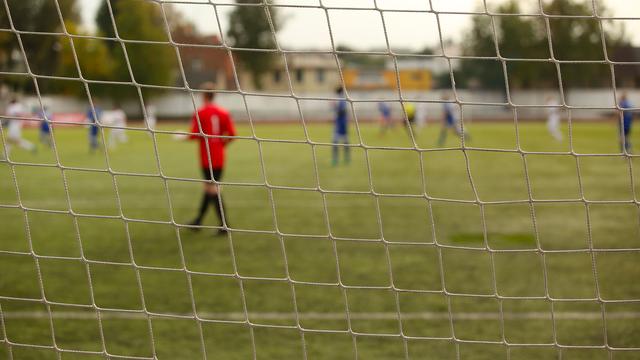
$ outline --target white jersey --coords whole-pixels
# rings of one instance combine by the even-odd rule
[[[154,105],[150,105],[146,107],[147,123],[147,124],[151,129],[155,129],[157,121],[156,112]]]
[[[16,102],[11,104],[7,107],[7,116],[12,117],[20,117],[25,114],[24,106],[20,103]]]
[[[559,105],[555,100],[551,99],[546,103],[547,107],[546,109],[547,113],[547,126],[548,130],[553,137],[558,141],[562,141],[563,136],[560,127],[561,118],[560,117],[560,108],[557,106]]]
[[[106,111],[102,114],[101,120],[104,125],[117,127],[110,129],[109,145],[113,149],[117,143],[125,143],[127,140],[126,130],[121,128],[126,127],[126,123],[127,119],[125,112],[121,109],[114,109],[116,110]]]
[[[115,126],[124,127],[126,126],[127,118],[125,112],[121,109],[117,109],[110,112],[112,113],[113,121]]]
[[[106,111],[103,112],[99,122],[103,125],[109,126],[122,127],[126,127],[126,119],[127,121],[126,115],[123,110],[119,109],[114,110]]]
[[[423,127],[426,123],[427,119],[427,104],[423,103],[419,103],[416,107],[416,113],[415,115],[416,119],[416,123],[419,127]]]
[[[21,132],[23,123],[23,120],[16,119],[25,115],[25,111],[24,107],[21,103],[15,102],[17,103],[10,104],[7,108],[7,116],[11,118],[8,121],[8,137],[12,139],[20,139],[22,136]]]
[[[551,100],[546,103],[547,109],[546,107],[547,117],[551,119],[551,118],[555,119],[560,117],[560,109],[556,106],[560,105],[556,102],[557,101]]]

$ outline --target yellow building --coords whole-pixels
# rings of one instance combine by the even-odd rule
[[[384,68],[373,68],[359,67],[356,65],[345,65],[343,72],[346,87],[351,90],[355,89],[370,90],[386,90],[398,88],[398,77],[400,81],[400,86],[402,90],[430,90],[433,86],[433,80],[431,72],[419,61],[402,61],[398,60],[398,69],[397,73],[393,62],[388,63]]]
[[[339,69],[334,55],[318,53],[289,53],[281,56],[274,64],[273,68],[262,76],[263,89],[277,93],[288,93],[292,91],[296,93],[322,93],[333,92],[341,82]],[[433,88],[433,77],[426,61],[421,59],[401,59],[397,60],[398,72],[393,61],[377,67],[348,63],[342,63],[341,68],[347,90],[396,90],[398,76],[402,90],[411,91],[426,91]],[[242,89],[250,91],[256,90],[249,73],[243,71],[240,75],[240,85]]]

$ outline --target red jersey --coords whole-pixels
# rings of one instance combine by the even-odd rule
[[[224,146],[233,140],[229,138],[211,137],[212,136],[235,136],[236,134],[232,120],[228,112],[224,109],[212,103],[209,103],[202,106],[192,118],[192,122],[190,139],[199,140],[200,163],[203,168],[222,169],[225,161]]]

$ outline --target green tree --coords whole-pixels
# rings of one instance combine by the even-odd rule
[[[604,25],[601,33],[601,25],[598,20],[575,17],[568,17],[564,18],[550,18],[551,39],[555,58],[561,60],[588,60],[601,61],[605,59],[604,48],[611,54],[616,47],[626,44],[623,28],[606,27],[610,30],[605,32]],[[569,64],[562,66],[563,82],[575,86],[610,86],[610,70],[608,66],[600,64],[582,64],[578,66]],[[554,0],[545,7],[545,12],[550,14],[569,15],[582,15],[593,16],[592,3],[585,3],[568,0]],[[608,11],[601,2],[597,0],[596,4],[599,16],[608,16]],[[602,37],[603,33],[605,45],[603,48]]]
[[[498,19],[499,33],[499,47],[501,56],[513,59],[546,59],[550,58],[544,22],[538,18],[529,18],[518,16],[507,16]],[[548,70],[553,70],[550,64],[528,61],[508,61],[507,66],[507,71],[510,87],[521,88],[527,88],[543,86],[551,83],[557,87],[557,82],[548,79]],[[512,14],[520,13],[519,4],[513,0],[502,5],[501,12]]]
[[[20,37],[27,59],[23,57],[19,41],[13,32],[1,32],[0,37],[0,68],[4,71],[15,72],[24,71],[25,60],[31,70],[38,74],[51,75],[59,75],[57,72],[59,61],[61,41],[65,40],[60,37],[37,34],[24,34]],[[0,14],[0,28],[11,28],[11,23],[18,31],[58,33],[62,31],[62,24],[58,15],[58,5],[64,19],[70,23],[77,23],[79,19],[75,0],[60,0],[56,2],[48,0],[5,0],[9,11],[8,15],[3,5]],[[14,77],[8,81],[22,90],[31,88],[32,82],[27,77]]]
[[[98,31],[102,36],[113,38],[115,37],[115,34],[111,14],[112,11],[115,19],[118,15],[119,8],[117,5],[119,0],[103,0],[97,12],[95,20]],[[108,45],[111,50],[116,44],[115,42],[109,42]],[[111,6],[111,12],[110,10],[109,3]]]
[[[479,57],[497,57],[497,48],[501,56],[511,59],[550,59],[551,55],[546,26],[543,20],[537,17],[510,16],[496,16],[478,15],[473,17],[471,29],[465,39],[464,55]],[[597,19],[574,17],[550,18],[550,31],[554,57],[559,60],[604,60],[600,26]],[[507,61],[507,71],[510,87],[523,88],[558,86],[554,64],[537,61]],[[504,70],[499,60],[464,60],[456,81],[460,78],[469,82],[475,81],[485,88],[504,88]],[[563,82],[572,86],[592,86],[603,85],[608,79],[608,67],[598,64],[562,65]],[[553,0],[545,5],[544,10],[546,14],[563,15],[594,15],[590,3],[578,2],[574,0]],[[605,43],[608,51],[624,43],[623,32],[615,29],[604,32]],[[499,7],[498,12],[506,14],[520,14],[521,10],[516,0],[511,0]],[[607,15],[606,9],[598,0],[597,7],[599,16]]]
[[[236,0],[237,6],[230,15],[229,20],[230,24],[227,35],[233,47],[247,49],[275,49],[275,36],[274,31],[279,31],[279,23],[276,8],[271,7],[261,0]],[[251,76],[254,84],[258,89],[262,88],[261,78],[263,74],[272,68],[275,58],[271,52],[257,51],[237,51],[235,55],[241,65]]]
[[[504,88],[504,83],[502,69],[497,60],[466,60],[461,63],[460,70],[455,74],[454,79],[457,87],[466,87],[468,83],[474,80],[478,82],[483,86],[489,88]],[[471,30],[466,36],[464,41],[465,47],[463,51],[464,56],[487,57],[496,57],[496,50],[491,20],[488,16],[480,15],[472,17],[472,25]]]
[[[177,63],[174,49],[168,44],[128,43],[123,46],[115,41],[108,46],[109,54],[113,62],[113,72],[110,80],[121,81],[132,81],[131,74],[137,83],[163,86],[174,85],[177,74]],[[131,0],[111,0],[111,5],[118,34],[122,39],[156,42],[168,42],[166,25],[158,6],[154,3]],[[98,28],[102,35],[115,36],[110,13],[106,1],[104,0],[96,17]],[[106,92],[111,98],[119,98],[127,96],[127,92],[117,91]],[[161,91],[157,89],[148,89],[144,94],[156,94]]]
[[[58,64],[59,68],[58,72],[61,76],[70,77],[79,77],[78,68],[79,66],[83,78],[91,80],[112,80],[115,64],[105,43],[99,40],[82,37],[70,39],[62,42],[60,57]],[[79,86],[78,82],[64,82],[57,90],[68,95],[85,96],[86,92],[84,86]],[[69,32],[80,35],[91,35],[79,29],[75,23],[67,22],[64,24]],[[95,95],[101,96],[108,95],[99,91]]]

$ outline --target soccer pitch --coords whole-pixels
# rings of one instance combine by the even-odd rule
[[[568,128],[564,127],[565,143],[554,143],[542,123],[473,123],[469,128],[472,148],[463,152],[451,133],[445,148],[433,152],[440,127],[432,124],[417,133],[416,143],[426,151],[415,151],[405,130],[399,126],[382,137],[373,123],[351,128],[351,143],[365,143],[365,147],[353,147],[351,164],[331,167],[331,146],[306,144],[306,140],[327,144],[331,138],[330,125],[294,125],[256,124],[253,131],[260,140],[242,138],[229,145],[223,191],[231,235],[214,237],[215,218],[210,210],[205,223],[213,228],[197,232],[171,223],[186,224],[195,216],[202,192],[199,182],[172,179],[200,179],[195,143],[175,141],[170,134],[157,134],[155,143],[146,131],[128,131],[129,142],[107,152],[88,153],[86,128],[56,128],[57,155],[41,147],[37,155],[14,149],[15,166],[0,162],[0,359],[88,359],[117,358],[202,359],[457,359],[637,359],[640,355],[640,221],[637,197],[640,162],[612,154],[619,153],[614,123],[575,123],[568,143]],[[238,125],[240,136],[253,136],[249,125]],[[162,130],[188,129],[186,124],[163,125]],[[28,130],[25,135],[35,142],[36,130]],[[55,166],[58,162],[69,169],[62,172]]]

